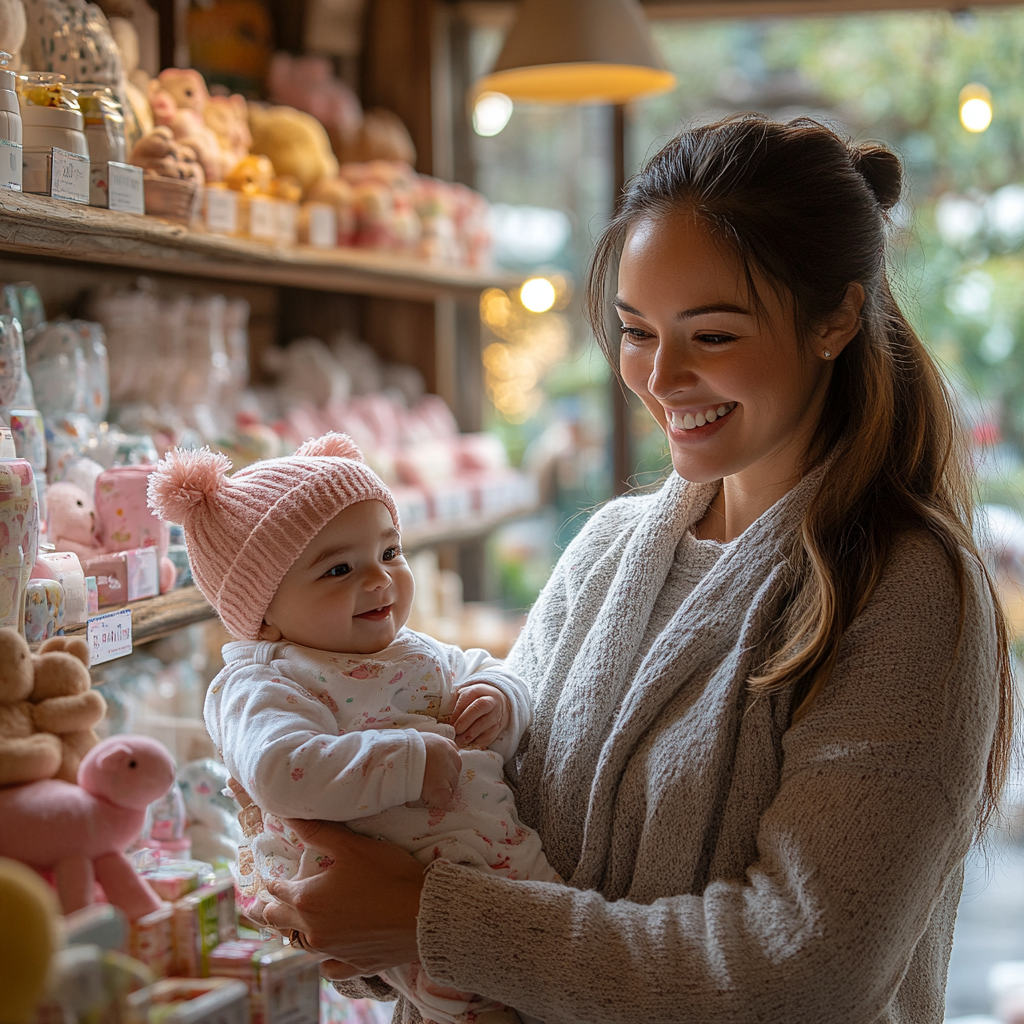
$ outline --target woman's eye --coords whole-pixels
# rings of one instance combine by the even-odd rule
[[[330,568],[325,574],[326,577],[338,577],[346,575],[351,571],[350,567],[347,563],[343,563]]]
[[[624,324],[620,326],[620,331],[623,336],[635,341],[648,339],[653,336],[649,332],[645,331],[640,328]]]
[[[384,561],[390,561],[397,557],[401,554],[401,548],[392,546],[385,550],[382,557]]]
[[[695,336],[697,340],[704,344],[713,345],[720,345],[736,340],[733,336],[725,334],[703,333]]]

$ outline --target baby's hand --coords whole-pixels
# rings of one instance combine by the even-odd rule
[[[450,720],[456,732],[456,743],[462,748],[486,749],[508,724],[511,712],[508,699],[498,688],[488,683],[481,682],[467,685],[460,690]]]
[[[423,733],[422,737],[426,747],[426,762],[423,785],[420,798],[429,805],[443,809],[447,807],[458,785],[462,764],[461,755],[453,742],[440,735],[432,733]]]

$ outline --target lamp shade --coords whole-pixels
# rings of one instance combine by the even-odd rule
[[[492,72],[477,83],[476,92],[490,91],[503,93],[514,100],[544,103],[623,103],[670,90],[676,83],[675,76],[665,68],[655,50],[645,16],[637,0],[522,0],[520,12]]]

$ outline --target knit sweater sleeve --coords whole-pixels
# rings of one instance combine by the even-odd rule
[[[966,616],[960,631],[957,592],[950,569],[934,542],[914,540],[898,549],[868,606],[847,632],[833,676],[809,712],[783,736],[781,784],[757,827],[756,855],[743,877],[714,879],[701,894],[668,894],[645,905],[551,883],[508,881],[440,861],[428,870],[421,900],[418,931],[420,958],[435,981],[490,995],[550,1024],[622,1024],[668,1019],[683,1024],[763,1022],[858,1024],[876,1019],[893,1000],[931,915],[953,883],[970,840],[997,713],[991,602],[976,567],[968,567]]]

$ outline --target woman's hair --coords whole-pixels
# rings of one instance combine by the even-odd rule
[[[942,544],[954,572],[960,597],[960,631],[967,611],[966,553],[978,557],[972,535],[973,482],[964,435],[944,378],[893,299],[885,270],[887,213],[901,197],[902,173],[898,157],[879,144],[851,145],[822,124],[803,118],[782,124],[751,113],[684,130],[658,153],[626,186],[618,211],[597,244],[587,276],[586,315],[612,366],[618,364],[608,330],[607,286],[615,271],[628,230],[640,219],[683,210],[695,216],[740,257],[754,304],[763,313],[754,278],[755,273],[792,301],[798,333],[806,339],[838,309],[851,283],[860,282],[865,293],[860,330],[834,362],[822,417],[809,450],[806,469],[826,461],[822,483],[805,516],[792,559],[797,571],[790,600],[774,629],[769,656],[751,686],[762,694],[793,685],[798,695],[794,721],[804,715],[836,663],[844,631],[868,603],[882,575],[895,540],[903,531],[924,528]],[[988,824],[1006,776],[1012,737],[1013,694],[1007,625],[992,579],[978,558],[993,598],[998,643],[999,719],[987,769],[978,827]]]

